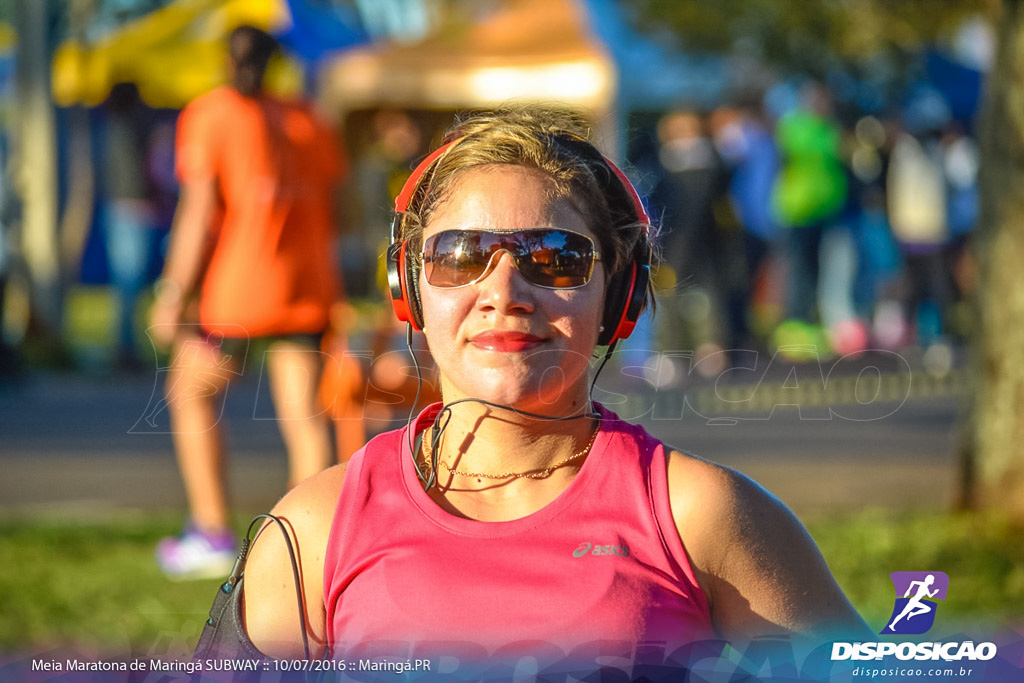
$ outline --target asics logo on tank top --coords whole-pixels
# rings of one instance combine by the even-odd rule
[[[579,544],[573,552],[573,556],[577,558],[588,556],[610,556],[629,557],[630,553],[628,546],[621,544],[613,544],[607,545],[597,544],[585,541]]]

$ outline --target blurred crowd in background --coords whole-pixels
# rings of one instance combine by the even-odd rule
[[[655,275],[659,296],[658,321],[646,331],[649,349],[688,352],[704,374],[719,374],[737,352],[775,350],[796,360],[849,354],[871,349],[897,350],[921,349],[929,371],[947,372],[970,327],[969,312],[964,303],[973,285],[970,236],[978,221],[978,147],[967,122],[954,118],[947,102],[935,90],[921,90],[902,109],[879,116],[857,112],[839,117],[831,93],[817,81],[783,84],[755,98],[705,109],[681,109],[664,114],[634,154],[633,165],[650,187],[649,203],[659,219],[663,264]],[[650,368],[667,383],[682,368]]]

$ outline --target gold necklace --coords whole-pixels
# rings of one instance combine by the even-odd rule
[[[468,472],[452,468],[445,462],[439,459],[439,466],[451,474],[469,478],[476,478],[494,480],[526,478],[533,479],[539,479],[548,477],[556,470],[588,454],[593,446],[600,428],[600,423],[593,432],[584,448],[548,467],[520,472],[506,472],[495,474]],[[429,430],[424,434],[423,445],[424,456],[429,468],[432,453],[430,447]]]

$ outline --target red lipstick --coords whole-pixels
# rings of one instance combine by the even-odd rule
[[[512,331],[489,330],[476,335],[470,339],[470,343],[479,348],[492,351],[511,353],[527,351],[538,346],[543,341],[540,337],[527,333]]]

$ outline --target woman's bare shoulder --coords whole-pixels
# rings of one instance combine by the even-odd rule
[[[712,619],[720,633],[729,637],[788,633],[865,632],[864,624],[838,587],[810,534],[787,506],[747,476],[735,470],[677,451],[667,454],[669,494],[674,521],[712,608]]]
[[[781,548],[806,545],[809,540],[802,525],[788,508],[772,494],[747,476],[735,470],[674,449],[668,455],[668,476],[670,501],[675,524],[696,562],[703,570],[717,576],[721,576],[736,568],[736,561],[741,556],[759,555],[763,557],[774,555]]]
[[[272,514],[279,519],[288,535],[299,570],[309,638],[315,649],[322,648],[326,636],[323,597],[323,573],[328,541],[338,500],[347,470],[347,463],[327,469],[302,482],[285,495],[272,510]],[[254,543],[246,566],[244,595],[246,631],[254,645],[263,652],[274,657],[300,656],[302,652],[291,557],[284,535],[274,522],[263,527]]]
[[[760,515],[752,508],[766,508],[775,513],[781,505],[774,497],[746,476],[730,468],[672,448],[667,455],[669,493],[674,520],[689,549],[697,550],[707,540],[708,550],[716,552],[723,547],[720,542],[724,536],[736,533],[746,517]],[[706,551],[700,559],[709,560],[717,559]]]
[[[328,525],[332,519],[348,468],[348,462],[325,469],[303,481],[285,495],[273,508],[272,513],[280,517],[289,517],[297,522],[301,519],[306,524],[321,526],[326,515]]]
[[[674,516],[678,524],[692,521],[699,524],[717,517],[735,512],[735,506],[753,502],[751,498],[771,497],[768,493],[747,477],[732,469],[679,450],[667,448],[667,461],[669,492]]]

